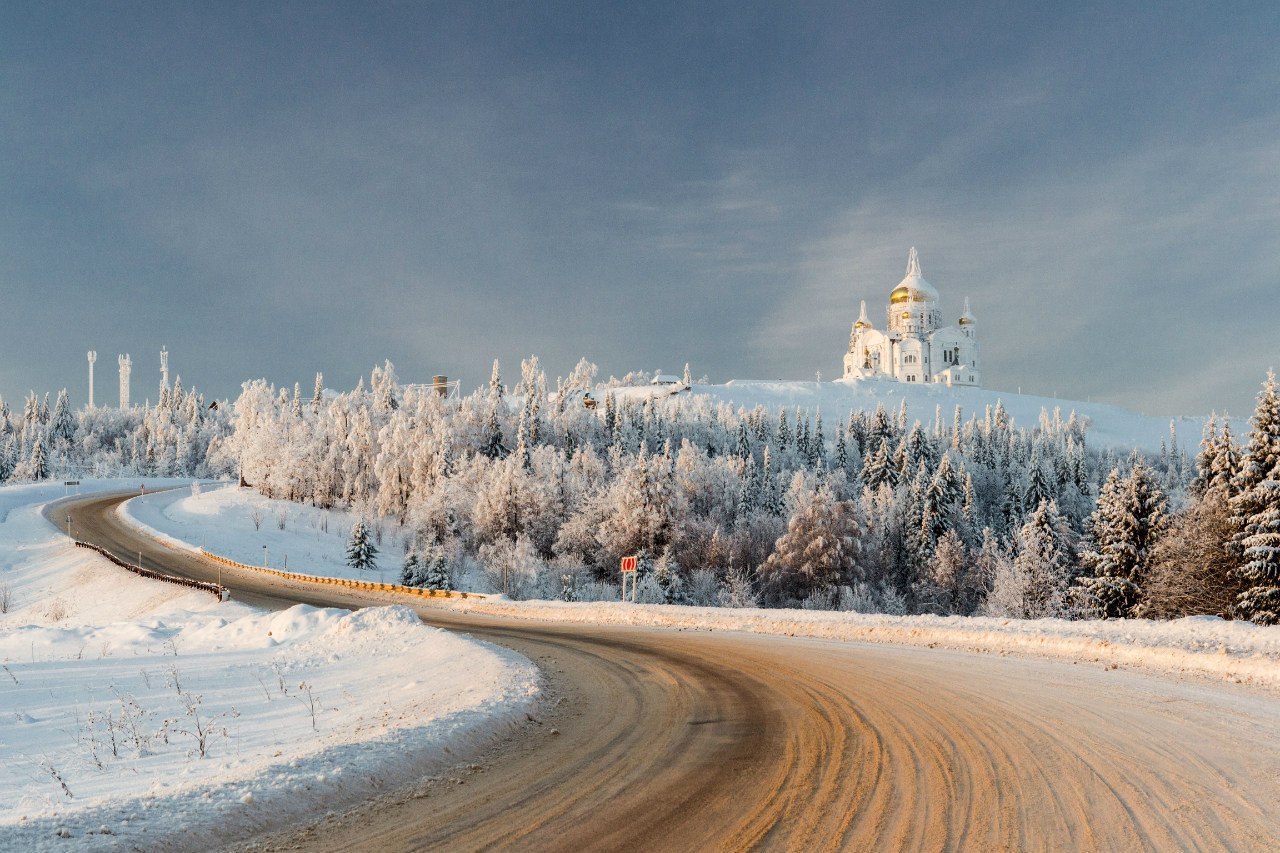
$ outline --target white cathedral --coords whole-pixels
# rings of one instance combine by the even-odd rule
[[[903,382],[944,384],[948,386],[981,386],[981,379],[975,321],[966,298],[963,312],[954,326],[942,326],[942,315],[937,306],[939,294],[922,276],[916,249],[912,247],[909,253],[906,275],[890,294],[885,332],[874,329],[867,316],[866,302],[862,300],[860,316],[853,325],[848,353],[844,356],[844,377],[848,379],[869,378],[891,379]]]

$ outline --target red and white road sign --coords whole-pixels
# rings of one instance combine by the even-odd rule
[[[634,572],[637,568],[637,556],[628,556],[621,559],[621,572]]]

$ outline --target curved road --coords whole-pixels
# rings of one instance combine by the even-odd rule
[[[453,778],[429,780],[309,827],[295,828],[248,845],[316,850],[861,850],[1263,850],[1280,848],[1280,702],[1242,689],[1042,661],[743,634],[560,625],[465,615],[419,606],[424,621],[515,649],[541,665],[554,698],[547,715]],[[45,514],[60,521],[70,512],[77,535],[122,555],[139,553],[150,567],[207,580],[217,577],[216,564],[159,546],[121,525],[113,514],[120,495],[59,502]],[[294,587],[286,583],[221,571],[235,598],[267,606],[307,603],[353,607],[384,602],[374,595]]]

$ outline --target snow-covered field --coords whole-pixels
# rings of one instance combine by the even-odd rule
[[[203,484],[196,495],[190,487],[159,491],[127,501],[120,509],[122,519],[176,545],[202,547],[211,552],[244,564],[306,574],[380,582],[399,583],[403,552],[398,526],[388,521],[374,522],[387,531],[383,536],[375,570],[355,570],[346,565],[345,550],[354,516],[342,509],[324,510],[307,505],[267,498],[251,489],[224,484]]]
[[[1180,447],[1193,450],[1200,439],[1206,418],[1199,416],[1162,417],[1145,415],[1109,404],[1069,400],[988,389],[900,383],[886,380],[834,381],[770,381],[736,380],[720,385],[693,385],[688,395],[705,395],[712,401],[750,410],[759,404],[775,412],[780,407],[821,410],[829,426],[827,435],[834,435],[834,424],[851,410],[873,411],[881,402],[892,415],[905,400],[910,421],[919,420],[926,425],[933,422],[939,406],[946,423],[951,423],[956,405],[962,408],[964,420],[976,415],[981,420],[986,408],[1000,401],[1018,426],[1031,428],[1038,424],[1042,410],[1051,414],[1059,407],[1065,420],[1073,410],[1092,421],[1088,439],[1090,446],[1158,451],[1162,441],[1169,439],[1170,420],[1175,422]],[[620,398],[670,394],[671,387],[643,386],[611,389]],[[604,390],[595,393],[603,400]]]
[[[518,655],[424,626],[407,607],[374,608],[357,612],[301,606],[271,613],[126,573],[93,553],[73,547],[39,515],[41,505],[64,494],[61,484],[0,488],[0,595],[8,594],[7,611],[0,615],[0,848],[7,850],[161,849],[190,846],[193,836],[225,843],[253,830],[350,802],[433,766],[445,769],[522,719],[539,691],[536,668]],[[110,481],[85,485],[85,490],[120,487]]]
[[[1262,627],[1210,617],[1192,617],[1170,622],[1146,620],[1077,621],[1052,619],[1020,620],[977,617],[894,616],[802,610],[701,608],[683,606],[545,601],[510,601],[491,597],[485,600],[451,601],[447,606],[460,610],[538,620],[708,630],[729,630],[863,642],[936,647],[999,654],[1014,654],[1192,674],[1248,683],[1270,689],[1280,688],[1280,627]],[[205,489],[196,497],[187,489],[158,493],[124,504],[130,518],[175,539],[221,552],[240,547],[233,557],[251,563],[264,542],[271,553],[288,548],[290,571],[346,577],[360,576],[343,564],[344,535],[351,522],[343,512],[331,512],[329,534],[318,530],[321,511],[266,498],[247,489]],[[264,522],[255,539],[244,538],[254,528],[248,516],[254,507],[269,520],[278,508],[293,513],[283,532]]]

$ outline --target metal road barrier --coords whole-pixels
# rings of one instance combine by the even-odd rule
[[[270,575],[294,581],[370,591],[388,592],[427,598],[439,597],[465,599],[483,599],[489,597],[484,594],[414,587],[394,584],[301,574],[240,563],[210,552],[201,547],[200,553],[210,559],[236,569]]]
[[[180,577],[144,568],[142,566],[129,563],[117,557],[105,549],[97,545],[81,541],[75,541],[74,546],[89,549],[98,553],[120,567],[146,578],[179,585],[212,593],[225,601],[227,589],[217,584]]]

